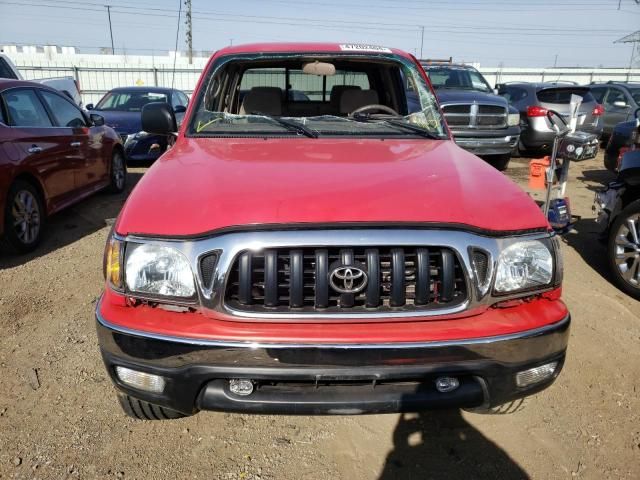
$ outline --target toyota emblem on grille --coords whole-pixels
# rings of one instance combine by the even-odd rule
[[[367,273],[362,269],[356,266],[350,265],[340,265],[332,270],[329,276],[330,286],[336,291],[340,293],[348,294],[360,292],[366,287],[368,279]]]

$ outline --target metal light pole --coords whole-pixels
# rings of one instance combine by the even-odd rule
[[[186,12],[186,24],[187,28],[186,33],[186,41],[188,49],[188,56],[189,64],[192,64],[193,53],[192,46],[192,23],[191,4],[191,0],[185,0]]]
[[[105,5],[106,10],[107,8],[109,26],[111,43],[111,50],[113,56],[115,53],[113,37],[112,26],[111,18],[110,13],[110,5]]]
[[[423,26],[421,26],[421,40],[420,55],[420,59],[424,58],[423,57],[423,51],[424,35],[424,31],[425,27]]]

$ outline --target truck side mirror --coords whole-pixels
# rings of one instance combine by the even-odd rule
[[[142,111],[142,130],[146,132],[161,135],[170,135],[177,132],[177,124],[175,114],[172,107],[167,102],[152,102],[143,106]]]
[[[94,126],[103,126],[105,123],[104,117],[100,115],[96,114],[90,114],[90,119]]]

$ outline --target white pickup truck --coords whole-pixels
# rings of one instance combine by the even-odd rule
[[[77,104],[82,107],[82,100],[78,83],[73,77],[69,76],[69,77],[45,78],[31,80],[48,86],[62,92],[67,95]],[[18,70],[6,54],[0,52],[0,78],[6,78],[23,80],[23,78]]]

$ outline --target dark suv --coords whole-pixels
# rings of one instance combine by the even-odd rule
[[[630,121],[634,119],[634,113],[640,106],[640,83],[626,83],[609,81],[608,83],[591,84],[590,89],[597,102],[604,106],[603,123],[603,140],[607,140],[611,135],[616,125],[622,122]]]
[[[423,62],[422,64],[435,90],[446,120],[458,145],[488,161],[499,170],[506,170],[511,156],[511,152],[518,143],[520,132],[518,111],[510,107],[505,99],[497,95],[479,71],[471,66],[446,62]]]
[[[532,152],[545,154],[550,153],[555,135],[554,131],[548,117],[549,110],[555,111],[568,121],[570,113],[570,104],[572,95],[576,95],[582,98],[582,102],[578,110],[576,130],[594,134],[599,138],[602,133],[602,119],[603,109],[590,92],[589,87],[585,87],[567,83],[537,83],[516,82],[498,85],[498,93],[520,112],[522,130],[518,147],[519,153],[528,154]],[[592,158],[597,152],[596,148],[588,158]]]

